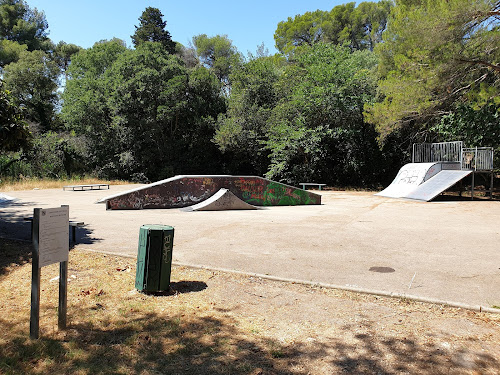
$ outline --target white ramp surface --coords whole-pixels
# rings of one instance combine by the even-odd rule
[[[409,163],[402,167],[393,181],[387,188],[374,195],[376,195],[394,198],[401,198],[405,197],[418,187],[420,185],[440,172],[442,168],[440,163]]]
[[[469,170],[461,171],[463,170],[443,170],[437,174],[437,175],[426,181],[420,185],[405,197],[406,198],[425,201],[430,201],[438,195],[448,189],[461,180],[473,172]]]
[[[188,207],[190,210],[197,211],[211,211],[234,210],[254,210],[258,208],[245,202],[236,196],[229,190],[222,187],[218,192],[209,198],[199,203],[192,206]]]

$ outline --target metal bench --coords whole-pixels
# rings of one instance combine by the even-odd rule
[[[69,222],[69,226],[71,229],[71,237],[72,243],[75,243],[76,245],[76,228],[84,226],[85,223],[80,221],[74,221],[70,220]],[[31,223],[31,238],[33,235],[33,217],[26,217],[25,216],[24,221],[30,221]]]
[[[318,188],[318,190],[322,190],[322,187],[325,186],[326,186],[326,184],[314,183],[300,183],[300,186],[301,184],[303,190],[306,190],[306,186],[317,186]]]
[[[103,187],[107,187],[105,188],[109,189],[109,184],[88,184],[86,185],[73,185],[63,186],[63,190],[65,190],[71,188],[73,191],[78,190],[82,191],[86,189],[87,188],[91,190],[100,190],[102,186]]]

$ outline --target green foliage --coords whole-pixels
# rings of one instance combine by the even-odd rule
[[[379,84],[380,102],[366,108],[367,120],[375,124],[382,140],[390,133],[405,125],[409,125],[417,131],[422,129],[426,130],[444,114],[449,113],[457,103],[468,102],[477,107],[491,100],[496,101],[500,92],[500,68],[498,64],[500,60],[500,25],[498,16],[499,4],[497,0],[457,0],[453,1],[439,0],[399,0],[393,9],[388,29],[384,36],[384,42],[377,45],[376,52],[380,58],[379,73],[382,79]]]
[[[449,114],[442,117],[439,123],[431,129],[437,133],[438,139],[442,141],[461,140],[468,146],[495,147],[495,165],[499,167],[500,159],[500,104],[490,102],[477,109],[468,105],[460,104]]]
[[[327,42],[337,44],[348,44],[352,50],[374,49],[375,44],[381,41],[381,35],[385,29],[392,2],[388,0],[383,0],[379,2],[362,2],[356,8],[354,2],[336,6],[330,12],[318,10],[295,16],[279,23],[274,36],[277,48],[281,53],[288,54],[296,47],[303,45],[312,45],[319,42]]]
[[[251,60],[234,71],[231,76],[232,88],[227,114],[221,115],[218,120],[218,125],[214,140],[221,150],[232,157],[231,170],[235,173],[247,174],[252,173],[262,175],[267,172],[269,162],[268,157],[269,152],[263,149],[263,142],[266,138],[269,118],[280,97],[278,83],[286,62],[283,57],[263,57]]]
[[[8,40],[17,42],[21,45],[26,45],[29,51],[40,50],[45,50],[46,44],[48,40],[47,33],[48,25],[43,12],[39,12],[36,8],[31,9],[25,1],[21,0],[0,0],[0,39]]]
[[[375,183],[372,176],[374,165],[379,159],[379,151],[374,142],[374,132],[372,127],[364,123],[362,113],[364,104],[373,101],[376,86],[371,72],[376,63],[376,59],[370,51],[350,52],[349,48],[316,43],[313,47],[303,47],[294,54],[295,63],[286,69],[282,77],[285,78],[285,95],[273,111],[266,148],[271,151],[271,165],[267,176],[295,183],[301,180],[321,180],[333,185],[362,183],[367,184]]]
[[[71,62],[72,56],[79,52],[82,48],[74,44],[69,44],[61,40],[55,47],[53,53],[53,58],[61,70],[65,74]]]
[[[18,60],[21,53],[27,50],[27,45],[22,45],[17,42],[5,39],[1,40],[0,38],[0,68],[10,63]]]
[[[143,42],[134,50],[126,49],[119,40],[95,44],[91,49],[82,51],[75,56],[69,69],[69,77],[64,96],[62,114],[70,129],[86,136],[89,142],[89,150],[94,169],[103,177],[114,178],[128,178],[139,175],[141,179],[154,180],[169,177],[176,173],[198,173],[217,168],[219,157],[216,146],[210,142],[213,135],[213,123],[218,114],[226,109],[220,93],[220,82],[203,67],[188,71],[177,56],[168,53],[159,42]]]
[[[135,26],[136,30],[133,36],[131,36],[134,46],[137,47],[142,43],[147,42],[157,42],[161,43],[168,53],[173,54],[176,52],[176,44],[172,40],[169,32],[165,29],[166,25],[166,21],[163,21],[163,15],[159,9],[151,7],[147,7],[139,19],[141,25]]]
[[[230,76],[233,84],[227,115],[219,118],[215,141],[223,151],[233,154],[241,169],[252,167],[257,171],[267,170],[267,177],[295,184],[303,180],[323,181],[331,185],[360,184],[376,184],[376,163],[380,161],[380,152],[376,144],[373,126],[363,123],[363,105],[374,100],[376,85],[372,72],[377,60],[370,51],[359,51],[352,53],[348,47],[335,46],[331,44],[318,43],[312,46],[298,47],[288,62],[282,57],[263,57],[250,61]]]
[[[119,166],[115,167],[113,161],[120,152],[120,145],[123,138],[118,127],[113,126],[113,110],[109,103],[109,95],[112,89],[110,74],[110,69],[119,56],[127,51],[124,41],[117,39],[99,42],[89,49],[82,50],[72,57],[72,62],[68,69],[68,77],[65,90],[62,96],[63,100],[61,115],[68,129],[86,137],[89,144],[89,153],[86,158],[90,169],[98,170],[111,162],[113,168],[117,170]]]
[[[75,174],[84,173],[86,169],[85,162],[86,145],[84,139],[70,134],[59,134],[52,132],[48,132],[41,135],[35,136],[32,140],[31,147],[22,153],[0,155],[0,171],[2,176],[9,176],[15,178],[50,178],[54,179],[68,178]]]
[[[2,80],[0,80],[0,154],[4,152],[15,151],[24,148],[28,145],[31,135],[27,124],[23,119],[20,109],[13,103],[13,99],[10,92],[4,90]]]
[[[4,78],[6,88],[10,90],[18,105],[24,108],[26,119],[40,125],[42,131],[49,130],[53,128],[55,121],[55,109],[58,99],[57,93],[59,69],[56,63],[44,52],[40,50],[36,50],[31,52],[25,51],[20,53],[18,61],[6,65],[4,69]]]
[[[241,61],[241,57],[236,48],[232,45],[232,41],[225,35],[217,35],[213,37],[208,37],[205,33],[197,36],[193,37],[193,44],[201,63],[212,71],[227,88],[229,87],[229,76],[231,72]]]

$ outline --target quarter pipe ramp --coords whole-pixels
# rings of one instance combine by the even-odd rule
[[[429,201],[455,184],[473,172],[469,170],[460,170],[460,163],[436,163],[409,163],[402,167],[393,181],[387,188],[375,195],[394,198],[404,198],[425,201]]]

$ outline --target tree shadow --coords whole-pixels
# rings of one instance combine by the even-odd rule
[[[0,276],[1,276],[7,273],[7,269],[13,264],[20,266],[27,263],[31,260],[32,248],[31,242],[27,241],[9,240],[11,239],[0,238]]]
[[[32,217],[33,212],[28,214],[23,208],[36,206],[34,202],[26,202],[10,201],[0,206],[0,237],[16,240],[27,241],[32,242],[31,233],[32,225],[30,221],[24,219],[28,217]],[[86,225],[81,227],[77,227],[75,231],[75,242],[73,243],[71,236],[71,227],[70,230],[70,245],[74,245],[79,243],[86,244],[90,244],[103,240],[93,236],[93,230],[89,229]]]
[[[278,368],[266,341],[256,342],[243,338],[235,325],[213,317],[197,317],[185,320],[180,317],[169,318],[152,313],[139,317],[129,317],[115,324],[116,328],[108,329],[101,324],[83,323],[72,324],[60,339],[41,336],[38,340],[29,340],[26,333],[18,332],[12,343],[0,342],[0,371],[9,369],[11,373],[36,374],[43,368],[43,373],[62,374],[72,373],[101,374],[121,373],[140,374],[247,374],[251,373],[285,375],[292,373],[287,370]],[[18,330],[16,326],[0,318],[0,325],[9,330]],[[254,372],[262,368],[265,372]]]
[[[23,202],[11,201],[0,206],[0,237],[15,239],[26,241],[31,241],[31,223],[23,219],[27,216],[23,209],[35,205],[31,202]]]
[[[346,325],[341,328],[342,334],[336,337],[325,337],[320,340],[299,339],[288,345],[282,344],[276,340],[250,334],[238,328],[238,323],[229,317],[198,316],[191,314],[175,316],[161,315],[157,313],[125,313],[111,324],[105,321],[83,322],[77,317],[86,315],[84,310],[74,311],[69,318],[78,322],[70,325],[67,331],[52,334],[44,332],[39,340],[32,341],[27,338],[27,332],[21,332],[19,325],[0,317],[0,327],[14,333],[15,338],[9,342],[0,340],[0,372],[5,369],[10,373],[34,374],[39,372],[58,374],[76,373],[183,374],[217,375],[222,374],[332,374],[339,373],[362,374],[387,374],[410,373],[418,374],[481,373],[495,371],[500,365],[497,359],[484,352],[473,352],[465,347],[454,349],[427,343],[424,338],[412,334],[402,339],[396,338],[369,323]]]

